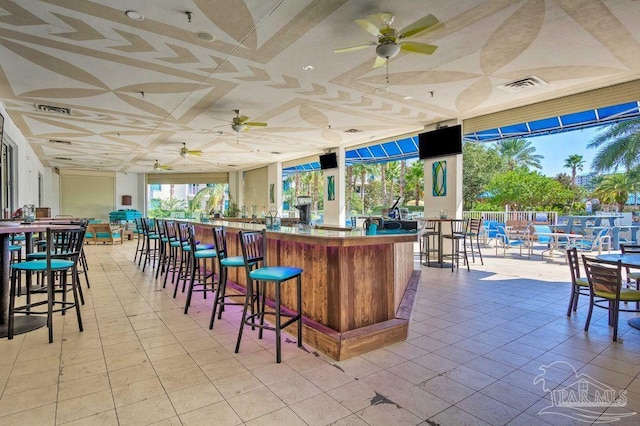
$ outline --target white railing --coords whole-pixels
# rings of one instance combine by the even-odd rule
[[[463,211],[463,218],[481,218],[484,220],[488,220],[506,223],[507,221],[536,222],[548,222],[553,225],[557,223],[558,216],[556,212],[519,211]]]

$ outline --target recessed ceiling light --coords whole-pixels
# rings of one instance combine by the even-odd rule
[[[406,96],[402,99],[407,100],[413,99],[413,97],[411,96]]]
[[[389,88],[387,87],[377,87],[379,88],[375,88],[374,91],[376,93],[385,93],[389,91]]]
[[[312,65],[305,65],[301,68],[306,71],[311,71],[315,70],[315,67]]]
[[[195,33],[195,36],[198,40],[206,42],[211,42],[215,40],[215,36],[207,32],[200,31]]]
[[[133,20],[140,21],[141,21],[145,18],[144,17],[140,12],[133,10],[129,10],[125,12],[126,16]]]

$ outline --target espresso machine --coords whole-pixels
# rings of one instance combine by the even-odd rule
[[[297,205],[295,206],[299,212],[299,223],[309,225],[311,221],[311,208],[312,200],[310,196],[297,196]]]

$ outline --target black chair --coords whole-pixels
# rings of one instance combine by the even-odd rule
[[[219,282],[215,280],[215,265],[213,261],[217,256],[217,251],[213,248],[208,248],[198,249],[195,233],[195,227],[191,225],[186,226],[187,234],[187,238],[189,246],[189,281],[184,311],[186,315],[191,302],[193,292],[202,292],[205,300],[208,292],[214,292]],[[211,260],[212,269],[209,273],[206,268],[207,260]]]
[[[244,326],[259,327],[259,336],[261,340],[264,329],[273,330],[276,334],[276,362],[281,363],[281,330],[293,323],[297,323],[297,346],[302,348],[302,299],[301,276],[303,271],[301,268],[284,266],[267,266],[266,257],[266,230],[260,231],[240,231],[239,235],[246,271],[246,291],[244,307],[235,352],[239,352]],[[281,310],[281,287],[283,283],[292,279],[296,279],[296,285],[297,313],[292,313]],[[274,311],[266,311],[266,283],[273,283],[274,297]],[[267,315],[275,315],[275,323],[272,327],[264,323]],[[280,322],[282,316],[290,318],[285,323]],[[247,315],[249,305],[254,309],[251,314]]]
[[[472,258],[472,260],[475,264],[475,254],[477,253],[480,259],[481,265],[483,265],[483,261],[480,243],[480,236],[482,228],[482,218],[473,218],[469,220],[467,235],[468,244]]]
[[[621,261],[613,262],[602,261],[582,255],[586,275],[589,283],[590,295],[590,300],[589,311],[584,330],[588,331],[592,315],[593,308],[596,307],[607,309],[609,314],[609,324],[613,329],[613,341],[617,342],[619,312],[640,312],[638,309],[622,309],[619,302],[640,302],[640,291],[623,287],[622,280],[622,267]]]
[[[589,284],[587,278],[581,277],[580,266],[580,261],[576,247],[565,250],[571,274],[571,292],[569,304],[567,311],[567,316],[571,316],[571,311],[577,311],[578,300],[580,295],[589,296]]]
[[[420,264],[423,265],[423,255],[426,256],[427,266],[430,266],[430,261],[431,253],[438,253],[440,249],[438,240],[440,234],[437,228],[438,224],[434,221],[427,219],[424,223],[422,228],[419,233]]]
[[[53,312],[60,312],[64,315],[67,310],[75,308],[78,322],[79,330],[83,331],[78,292],[80,285],[77,263],[83,246],[85,228],[63,230],[47,228],[46,241],[45,259],[32,260],[11,264],[11,282],[9,306],[8,333],[8,338],[12,339],[14,335],[14,314],[34,315],[43,314],[47,316],[47,324],[49,328],[49,343],[53,343]],[[18,276],[21,272],[30,273],[44,273],[44,287],[35,288],[27,287],[26,292],[26,305],[15,307],[17,288],[19,282]],[[32,302],[31,297],[35,292],[47,294],[46,299]],[[72,291],[74,301],[67,301],[67,291]],[[46,311],[39,311],[37,307],[47,305]],[[56,300],[56,294],[61,294],[61,300]]]
[[[227,294],[227,287],[228,273],[230,268],[244,268],[245,262],[243,256],[228,256],[226,240],[226,232],[224,227],[220,226],[213,226],[212,231],[217,255],[218,269],[219,275],[218,279],[219,283],[217,292],[216,292],[209,327],[212,330],[215,320],[216,312],[220,320],[225,306],[232,305],[239,306],[243,306],[245,302],[237,302],[232,298],[242,296],[238,294]],[[252,306],[252,311],[255,311],[255,306]]]
[[[465,219],[453,219],[449,221],[451,228],[451,233],[447,234],[443,234],[443,238],[451,241],[451,247],[452,251],[451,254],[447,254],[443,255],[443,258],[450,258],[452,262],[452,272],[455,267],[459,267],[459,262],[461,258],[466,265],[469,272],[470,270],[466,247],[466,238],[468,231],[468,225],[469,221]]]

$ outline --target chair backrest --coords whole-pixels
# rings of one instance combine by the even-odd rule
[[[595,248],[599,247],[600,244],[601,246],[602,240],[607,234],[608,234],[609,230],[608,228],[602,228],[597,231],[592,240],[592,249]]]
[[[246,267],[250,269],[254,267],[266,266],[265,255],[266,247],[266,230],[262,230],[260,231],[239,231],[239,237],[242,252]]]
[[[575,284],[577,279],[581,277],[580,266],[580,262],[577,249],[574,247],[566,250],[566,254],[568,262],[570,269],[572,283]]]
[[[85,228],[80,227],[76,229],[55,229],[47,228],[46,244],[47,248],[46,253],[47,266],[50,270],[51,260],[56,259],[68,259],[76,262],[82,250],[82,246],[84,242]]]
[[[619,298],[622,281],[621,262],[607,262],[592,258],[582,255],[586,276],[592,293],[598,291],[616,294],[616,298]]]
[[[190,248],[191,253],[195,253],[197,249],[197,243],[196,239],[195,226],[191,224],[186,224],[183,228],[185,239],[186,237],[186,242]],[[195,256],[190,256],[191,261],[195,261]]]
[[[505,244],[507,244],[511,241],[504,225],[497,224],[496,227],[496,231],[495,237],[498,238],[502,239]]]
[[[534,224],[532,226],[537,236],[539,242],[545,244],[551,243],[550,242],[554,239],[548,235],[539,235],[542,234],[549,234],[554,233],[549,225],[540,225]]]
[[[620,247],[622,254],[628,253],[631,254],[640,254],[640,245],[635,245],[621,244]]]
[[[451,225],[452,234],[455,234],[466,235],[466,234],[468,230],[469,220],[465,219],[453,219],[449,221]]]
[[[164,236],[170,240],[170,241],[175,239],[176,237],[174,223],[174,221],[170,220],[163,220]]]
[[[476,235],[480,234],[480,229],[482,228],[483,220],[480,218],[473,218],[469,220],[469,233]]]
[[[436,232],[436,228],[437,224],[436,221],[430,220],[429,221],[428,219],[423,221],[423,223],[422,227],[418,233],[419,238],[420,237],[426,233],[432,233]]]
[[[227,257],[226,238],[226,232],[224,226],[214,226],[212,229],[213,239],[217,255],[218,260],[220,260]]]

